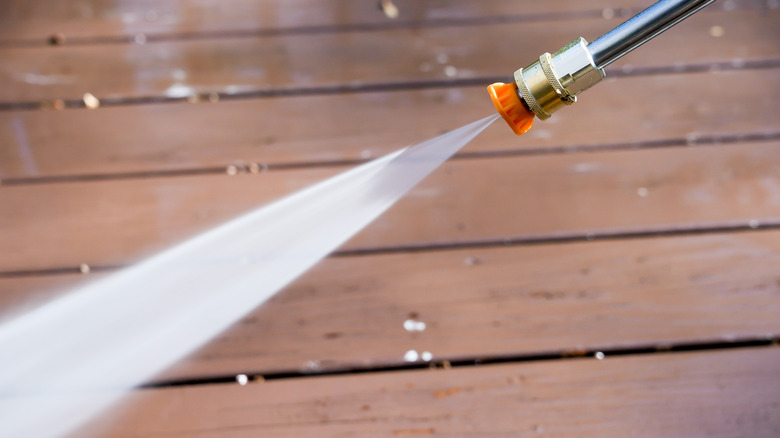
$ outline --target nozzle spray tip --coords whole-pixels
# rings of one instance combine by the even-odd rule
[[[521,135],[528,131],[533,125],[534,114],[529,110],[521,100],[515,83],[506,84],[498,82],[486,87],[498,112],[516,134]]]

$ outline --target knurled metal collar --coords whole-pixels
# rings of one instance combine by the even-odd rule
[[[560,82],[552,64],[552,57],[550,53],[545,53],[539,57],[539,61],[542,69],[548,82],[566,105],[570,105],[576,102],[576,96],[572,95]]]
[[[525,102],[533,113],[541,120],[546,120],[550,118],[551,114],[547,113],[539,104],[528,88],[523,77],[523,67],[514,72],[514,78],[520,92]]]

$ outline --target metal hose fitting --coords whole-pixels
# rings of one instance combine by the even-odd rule
[[[530,110],[541,120],[546,120],[556,111],[562,107],[576,102],[578,94],[599,82],[606,77],[604,70],[597,67],[587,47],[588,43],[584,38],[580,37],[553,54],[545,53],[540,56],[539,60],[524,68],[518,70],[513,74],[520,94]]]
[[[546,52],[534,63],[513,73],[515,82],[508,84],[497,82],[487,87],[495,108],[517,135],[522,135],[532,127],[534,115],[542,120],[549,119],[554,111],[577,102],[577,95],[605,78],[604,68],[611,63],[710,4],[715,0],[660,0],[643,11],[600,37],[590,44],[583,38],[578,38],[552,55]]]

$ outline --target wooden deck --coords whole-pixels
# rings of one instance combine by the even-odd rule
[[[336,253],[192,356],[169,369],[73,436],[364,437],[368,436],[601,437],[780,436],[780,66],[780,6],[776,0],[727,0],[718,2],[608,68],[608,81],[582,95],[580,102],[518,138],[498,122]],[[0,19],[0,316],[37,305],[89,279],[103,276],[253,208],[380,155],[482,118],[494,111],[484,87],[580,35],[591,41],[652,2],[644,0],[542,1],[395,0],[400,16],[392,20],[368,0],[180,0],[112,2],[105,0],[7,0]],[[432,361],[404,361],[408,350],[431,353]],[[425,331],[405,331],[405,320],[424,321]],[[85,109],[84,93],[96,95],[100,108]],[[251,377],[246,387],[234,381],[240,373]]]

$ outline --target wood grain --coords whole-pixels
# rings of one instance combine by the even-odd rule
[[[727,340],[780,334],[780,323],[775,316],[780,312],[780,230],[758,232],[530,246],[455,250],[326,259],[318,266],[193,355],[157,377],[156,381],[295,371],[333,370],[400,365],[407,350],[429,351],[440,360],[607,349],[708,340]],[[0,279],[4,315],[57,296],[69,286],[91,279],[92,274],[85,276],[67,275]],[[408,332],[403,327],[407,318],[426,323],[426,330]]]
[[[409,144],[413,144],[476,120],[494,111],[483,86],[461,88],[301,97],[222,102],[215,104],[173,104],[107,108],[94,110],[0,112],[0,179],[10,178],[178,170],[254,162],[271,164],[355,160],[379,156]],[[681,139],[734,134],[777,132],[780,80],[776,69],[765,70],[695,73],[611,79],[586,95],[574,106],[537,125],[523,137],[518,138],[498,122],[469,145],[465,151],[519,151],[538,148],[617,143],[639,144],[663,139]]]
[[[66,38],[64,43],[115,42],[122,41],[121,36],[133,36],[139,33],[154,35],[192,35],[242,31],[256,31],[286,29],[310,30],[325,27],[335,31],[348,26],[374,26],[386,24],[428,22],[476,18],[518,16],[534,20],[535,16],[556,13],[581,17],[585,11],[589,15],[601,14],[602,8],[610,7],[619,14],[621,8],[638,8],[650,4],[651,0],[597,0],[584,3],[573,0],[550,2],[495,0],[487,2],[473,2],[465,0],[394,0],[400,15],[392,21],[379,8],[377,2],[361,0],[330,0],[326,1],[298,0],[270,1],[242,0],[164,0],[160,1],[138,0],[124,2],[118,6],[113,1],[99,0],[83,0],[64,2],[53,0],[31,2],[23,0],[6,0],[0,19],[0,42],[44,43],[51,34],[62,33]],[[762,4],[757,1],[745,2],[740,0],[739,4]]]
[[[673,148],[524,157],[505,157],[452,161],[442,166],[390,210],[347,244],[348,248],[447,242],[559,231],[651,226],[683,223],[776,217],[780,209],[777,178],[780,173],[780,146],[775,142],[688,148]],[[296,170],[232,176],[225,174],[187,177],[50,184],[2,188],[0,198],[4,211],[0,218],[0,238],[7,248],[0,256],[0,271],[88,265],[113,265],[131,262],[288,193],[338,173],[342,168]]]
[[[150,45],[128,45],[80,46],[45,49],[37,48],[11,48],[3,50],[0,71],[0,101],[37,101],[57,99],[79,99],[87,91],[101,98],[117,99],[144,96],[178,97],[213,92],[231,94],[260,89],[307,87],[480,77],[510,77],[513,71],[537,58],[541,52],[556,50],[580,35],[592,40],[621,22],[624,18],[604,19],[600,17],[577,20],[564,26],[543,22],[495,24],[481,27],[440,27],[369,32],[356,37],[354,33],[339,33],[262,38],[234,38],[211,40],[173,41]],[[709,62],[737,58],[760,58],[777,55],[780,50],[780,38],[768,38],[780,24],[780,9],[766,11],[746,10],[699,14],[684,23],[685,31],[668,32],[621,61],[618,66],[630,65],[635,68],[683,63]],[[720,39],[709,35],[713,26],[720,26],[725,33]],[[693,38],[698,38],[707,44],[686,44]]]
[[[101,418],[74,436],[129,437],[191,436],[206,437],[246,437],[261,436],[288,437],[314,436],[318,437],[403,436],[502,437],[535,436],[564,437],[690,437],[694,436],[770,438],[780,434],[780,350],[776,348],[615,358],[521,364],[434,371],[422,371],[253,383],[243,387],[236,384],[138,391],[130,395],[123,408]]]

